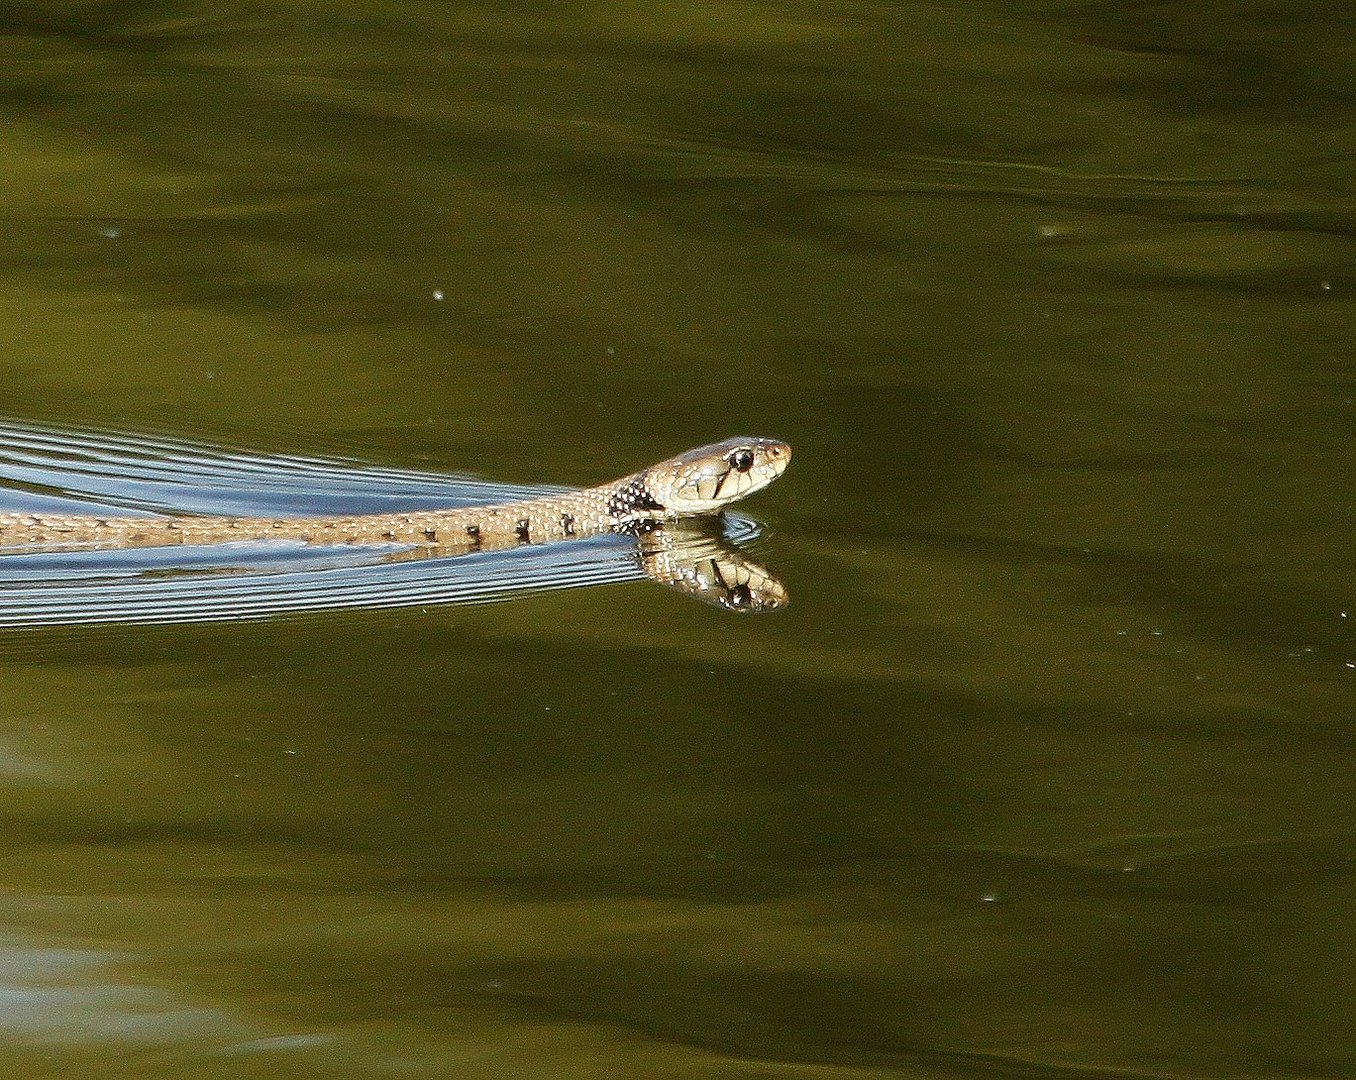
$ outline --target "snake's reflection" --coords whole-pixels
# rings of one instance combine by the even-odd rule
[[[649,579],[705,603],[731,611],[747,613],[768,613],[788,606],[789,590],[768,568],[755,561],[724,535],[719,517],[697,518],[665,523],[652,523],[615,530],[619,534],[632,536],[636,543],[635,562]],[[419,547],[390,551],[382,561],[393,562],[434,559],[461,559],[473,553],[460,546],[456,548]]]
[[[695,521],[657,526],[638,534],[639,564],[650,579],[706,603],[732,611],[758,613],[774,611],[785,607],[790,602],[787,588],[770,570],[750,558],[720,534],[714,522],[705,526]]]

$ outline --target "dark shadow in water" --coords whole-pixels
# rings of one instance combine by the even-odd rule
[[[649,578],[715,606],[737,611],[769,611],[786,605],[786,591],[773,575],[739,550],[760,534],[756,522],[733,514],[719,520],[660,527],[635,536],[613,535],[499,551],[446,554],[391,545],[315,547],[304,543],[253,541],[197,547],[0,551],[0,627],[102,623],[162,623],[236,620],[302,611],[491,602],[526,593]],[[4,422],[0,431],[0,512],[175,512],[252,515],[321,515],[472,505],[528,498],[554,489],[490,483],[433,473],[384,469],[356,462],[233,452],[172,440],[72,432]]]

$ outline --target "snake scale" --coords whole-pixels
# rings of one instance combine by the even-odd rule
[[[734,438],[687,452],[601,486],[507,503],[437,510],[330,517],[143,516],[0,514],[0,547],[127,548],[217,544],[238,541],[281,540],[319,545],[385,544],[444,551],[488,550],[645,528],[648,524],[718,514],[725,506],[762,488],[782,474],[792,454],[787,443],[767,438]]]

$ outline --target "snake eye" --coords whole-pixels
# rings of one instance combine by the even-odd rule
[[[752,451],[748,449],[740,449],[733,452],[728,459],[732,467],[739,472],[743,473],[747,472],[753,467],[754,461],[754,455]]]

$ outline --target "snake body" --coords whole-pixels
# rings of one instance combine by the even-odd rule
[[[604,485],[507,503],[436,510],[332,517],[143,516],[0,514],[0,548],[134,548],[179,545],[210,545],[238,541],[280,540],[319,545],[381,544],[452,551],[489,550],[617,532],[652,523],[717,513],[730,503],[764,487],[781,474],[790,458],[790,446],[774,439],[735,438],[693,450]]]

